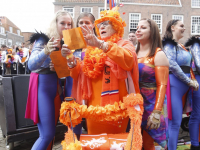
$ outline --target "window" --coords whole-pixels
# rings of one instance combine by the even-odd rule
[[[192,9],[193,8],[200,8],[200,0],[191,0]]]
[[[20,30],[17,30],[17,35],[20,35]]]
[[[84,12],[92,13],[92,7],[81,7],[81,13]]]
[[[162,15],[160,14],[151,14],[151,19],[154,20],[157,24],[160,31],[160,34],[162,34]]]
[[[9,27],[9,31],[12,33],[13,32],[13,28],[11,27]]]
[[[1,34],[5,34],[5,28],[4,27],[0,27],[0,32]]]
[[[183,15],[172,15],[172,19],[178,20],[177,19],[182,21],[183,23]]]
[[[16,42],[16,45],[18,46],[22,45],[20,43],[22,42]]]
[[[0,38],[0,45],[6,44],[5,43],[5,39]]]
[[[11,47],[12,45],[12,40],[10,39],[8,39],[8,45],[6,46]]]
[[[141,18],[141,14],[139,13],[129,13],[129,31],[134,30],[136,30],[138,25],[138,21],[139,22]]]
[[[70,7],[63,7],[63,10],[69,12],[72,17],[73,19],[74,17],[74,8]]]
[[[99,7],[99,12],[98,15],[100,19],[100,12],[105,10],[105,8],[103,7]],[[109,10],[109,8],[106,9]]]
[[[17,47],[18,46],[21,46],[21,42],[16,42]]]
[[[200,16],[192,16],[191,19],[191,34],[196,34],[200,35]]]

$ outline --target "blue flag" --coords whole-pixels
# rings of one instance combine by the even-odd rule
[[[112,8],[116,6],[115,0],[107,0],[107,4],[109,4],[109,2],[111,2]]]

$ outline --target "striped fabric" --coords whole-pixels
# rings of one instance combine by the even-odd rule
[[[119,90],[114,90],[110,91],[105,91],[101,93],[101,97],[107,95],[118,94],[119,92]]]

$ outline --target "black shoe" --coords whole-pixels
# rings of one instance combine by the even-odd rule
[[[192,144],[190,150],[200,150],[200,146],[194,146]]]

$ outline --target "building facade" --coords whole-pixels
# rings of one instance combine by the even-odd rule
[[[34,34],[34,32],[22,32],[22,35],[24,38],[25,47],[28,48],[29,48],[29,42],[30,44],[29,40],[32,34]]]
[[[24,42],[24,37],[22,35],[20,28],[19,28],[6,17],[4,16],[0,16],[0,45],[2,45],[3,44],[9,46],[7,47],[12,47],[12,45],[19,45],[17,46],[21,45],[22,42]]]
[[[120,7],[119,11],[123,20],[125,20],[126,24],[124,38],[128,38],[128,34],[130,30],[136,30],[139,20],[143,18],[150,18],[154,20],[157,24],[160,30],[161,37],[163,37],[168,21],[172,19],[178,19],[182,20],[184,24],[186,29],[184,37],[180,40],[183,44],[191,35],[200,35],[200,0],[116,0],[116,4],[123,4],[123,7]],[[99,18],[100,11],[104,10],[104,0],[55,0],[54,4],[56,13],[59,10],[65,10],[69,12],[72,16],[76,24],[77,18],[81,12],[87,11],[93,13],[96,19]]]

